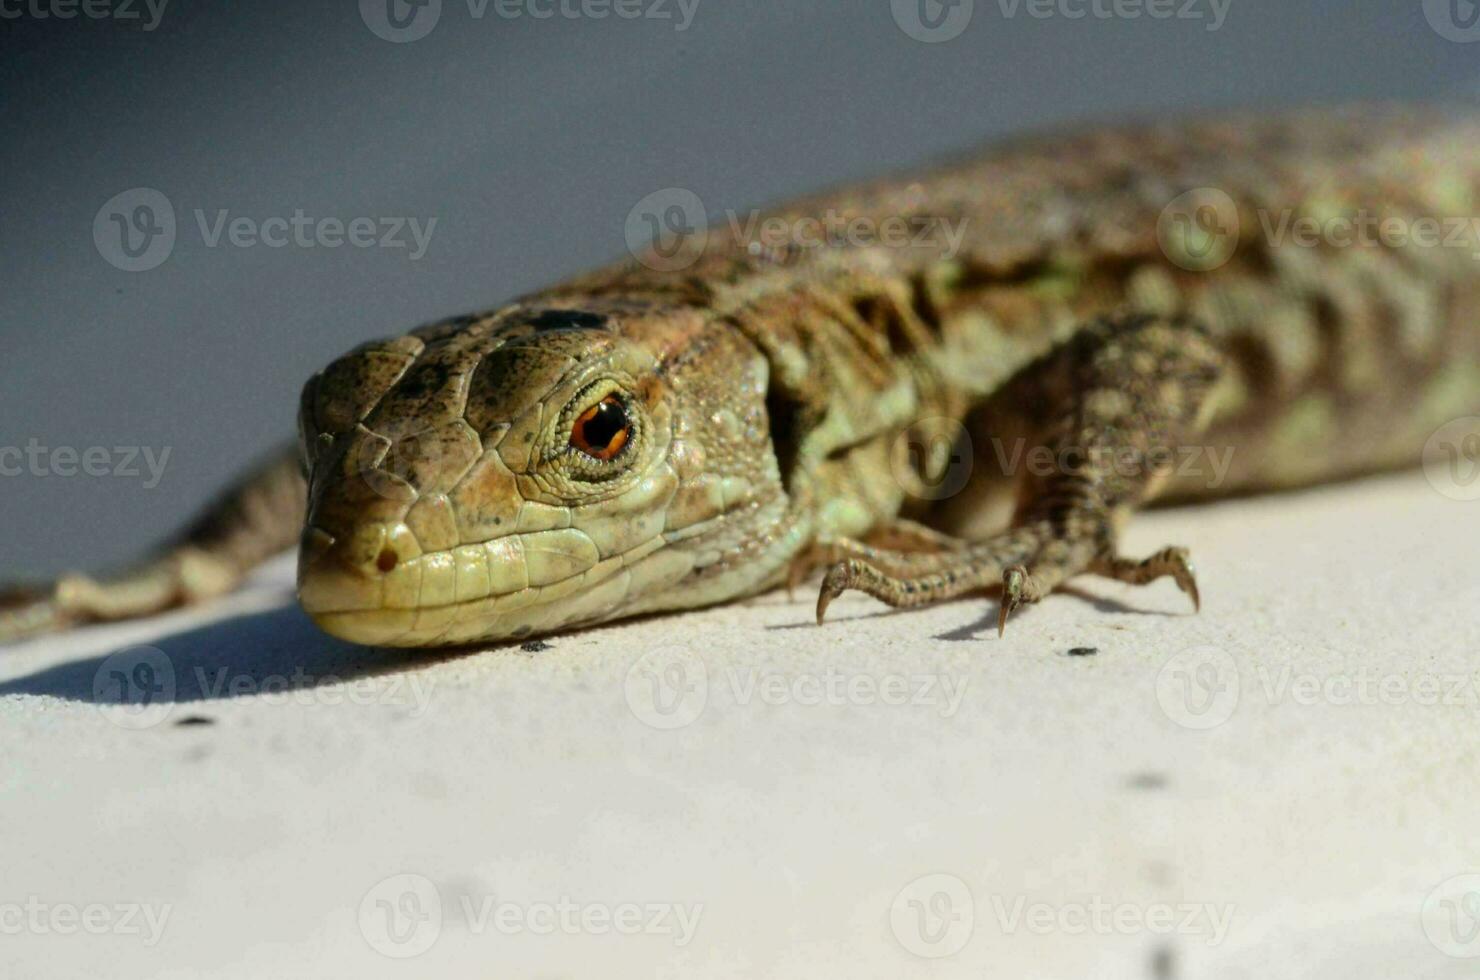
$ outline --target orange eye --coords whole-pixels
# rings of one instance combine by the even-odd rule
[[[612,460],[627,443],[631,432],[631,424],[623,404],[614,396],[610,395],[584,412],[574,422],[570,437],[570,445],[588,456],[600,460]]]

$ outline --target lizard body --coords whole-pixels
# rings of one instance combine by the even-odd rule
[[[1295,486],[1415,463],[1426,436],[1451,419],[1480,412],[1480,243],[1473,218],[1480,189],[1480,118],[1431,109],[1359,107],[1124,128],[1023,140],[933,172],[824,194],[772,212],[773,228],[905,226],[908,243],[764,241],[723,226],[478,315],[455,318],[349,352],[307,383],[300,413],[307,510],[293,465],[275,460],[157,560],[111,581],[72,576],[0,614],[0,637],[196,601],[230,589],[254,563],[300,538],[300,599],[325,630],[359,642],[416,647],[518,637],[619,617],[731,601],[827,565],[818,609],[849,587],[902,607],[1000,587],[1002,618],[1080,572],[1144,583],[1168,575],[1197,600],[1186,550],[1172,547],[1140,561],[1118,553],[1115,534],[1127,515],[1148,502]],[[1290,241],[1301,218],[1326,229],[1318,242]],[[1337,241],[1354,223],[1382,240]],[[1417,242],[1422,221],[1439,227],[1437,242]],[[1201,453],[1201,466],[1168,465]]]

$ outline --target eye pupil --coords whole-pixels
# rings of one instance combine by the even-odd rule
[[[630,423],[624,407],[614,396],[608,396],[599,403],[583,412],[574,423],[571,436],[571,444],[582,452],[597,459],[606,460],[613,459],[626,443],[630,432]]]

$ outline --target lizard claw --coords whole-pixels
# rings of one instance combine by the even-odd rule
[[[1005,635],[1005,626],[1010,615],[1022,603],[1024,586],[1027,575],[1027,569],[1021,565],[1012,565],[1004,571],[1001,603],[999,609],[998,623],[999,639]]]
[[[1169,550],[1168,559],[1174,579],[1180,590],[1191,599],[1195,612],[1200,612],[1200,595],[1195,576],[1195,569],[1186,548],[1177,547]]]
[[[832,566],[824,577],[819,593],[816,608],[816,621],[819,626],[823,623],[826,611],[832,600],[852,586],[852,576],[849,562],[841,562]]]

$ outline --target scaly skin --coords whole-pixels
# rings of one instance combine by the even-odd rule
[[[1197,601],[1190,560],[1174,546],[1140,561],[1117,552],[1117,528],[1148,501],[1293,486],[1415,463],[1426,436],[1448,420],[1480,411],[1480,296],[1473,215],[1480,188],[1480,122],[1469,116],[1403,108],[1362,107],[1271,117],[1238,117],[1028,140],[947,169],[816,198],[773,212],[789,228],[811,215],[934,230],[909,242],[788,247],[746,239],[721,226],[669,253],[591,273],[486,314],[446,321],[350,352],[308,382],[300,412],[309,501],[300,557],[300,599],[326,631],[362,643],[421,647],[519,637],[642,613],[727,602],[827,565],[817,612],[850,587],[903,607],[1000,587],[1001,619],[1081,572],[1144,584],[1166,575]],[[222,593],[297,527],[304,514],[280,465],[235,494],[231,508],[139,572],[105,583],[74,576],[17,604],[0,635],[133,614]],[[1284,219],[1365,213],[1404,221],[1453,219],[1442,246],[1275,243]],[[576,420],[604,399],[622,408],[626,442],[611,460],[596,459],[572,443]],[[949,453],[908,454],[908,446],[935,432],[973,463],[963,485],[931,493],[952,470]],[[1189,223],[1168,203],[1199,187],[1224,193],[1237,211],[1208,224],[1222,197],[1200,191]],[[1026,466],[1038,448],[1054,465]]]

